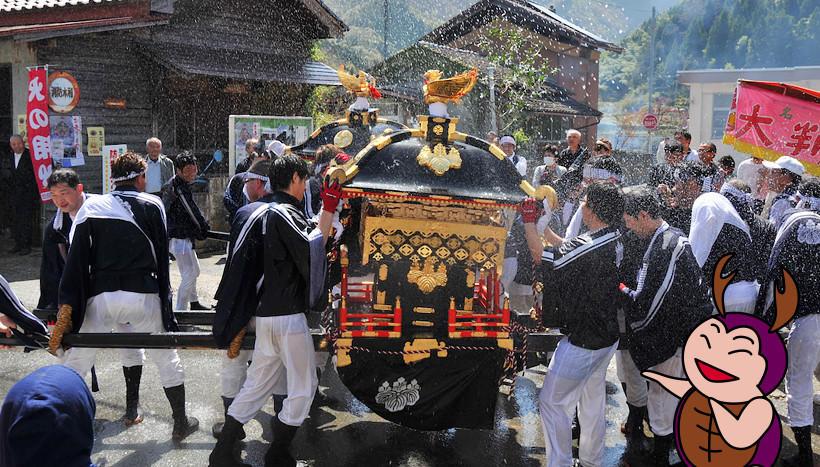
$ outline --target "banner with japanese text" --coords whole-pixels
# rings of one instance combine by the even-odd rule
[[[127,145],[106,145],[101,148],[102,158],[102,190],[103,194],[107,194],[113,190],[113,185],[111,181],[111,165],[116,158],[124,154],[127,150]]]
[[[777,83],[759,82],[740,80],[737,85],[729,116],[724,133],[723,142],[731,145],[737,150],[759,158],[773,161],[784,155],[794,157],[801,161],[809,172],[815,175],[820,175],[820,93],[795,86]]]
[[[43,68],[34,68],[29,70],[27,98],[26,129],[27,138],[35,177],[42,202],[50,202],[51,194],[47,187],[47,180],[52,171],[52,161],[48,105],[47,82],[47,69]]]

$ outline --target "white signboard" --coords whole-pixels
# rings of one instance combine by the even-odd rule
[[[111,178],[111,165],[113,161],[127,151],[127,145],[106,145],[102,147],[102,190],[103,194],[108,193],[113,190],[113,186],[110,180]]]

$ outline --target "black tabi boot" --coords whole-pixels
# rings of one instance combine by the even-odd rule
[[[664,436],[654,435],[654,444],[652,452],[652,465],[656,467],[665,467],[669,466],[669,453],[674,444],[674,434]]]
[[[199,422],[195,417],[187,417],[185,405],[185,388],[183,383],[182,385],[164,389],[166,395],[169,401],[171,408],[174,422],[172,434],[172,440],[178,442],[195,432],[198,428]]]
[[[572,439],[575,440],[579,440],[580,436],[581,428],[580,423],[578,418],[577,407],[575,413],[572,423]]]
[[[209,310],[212,308],[204,306],[197,301],[194,302],[190,302],[189,305],[190,310]]]
[[[128,367],[122,367],[126,385],[126,411],[122,418],[126,427],[141,423],[144,418],[138,413],[139,399],[139,392],[143,365]]]
[[[274,416],[272,424],[273,428],[273,441],[265,456],[265,467],[294,467],[297,465],[295,460],[290,453],[290,446],[296,434],[299,427],[290,426],[280,421],[278,416]]]
[[[287,395],[273,394],[272,397],[275,414],[279,414],[282,411],[283,407],[283,403],[284,401],[287,397]]]
[[[791,427],[793,432],[798,449],[798,454],[789,458],[783,459],[783,465],[787,467],[813,467],[813,455],[811,441],[811,426],[806,426],[804,427]]]
[[[244,434],[243,425],[231,416],[226,416],[225,422],[217,442],[209,457],[209,467],[249,467],[249,465],[241,462],[241,449],[239,449],[239,437],[240,433]]]
[[[235,398],[230,398],[222,396],[223,405],[224,409],[224,417],[226,421],[228,417],[228,409]],[[218,439],[222,430],[223,430],[224,422],[218,422],[213,425],[212,430],[213,437]],[[243,428],[240,428],[240,432],[239,439],[244,441],[246,434]]]
[[[650,447],[650,443],[644,432],[643,422],[647,407],[637,407],[627,403],[629,411],[625,425],[626,437],[626,450],[624,455],[631,465],[640,465],[640,462],[636,463],[638,457],[648,454]]]

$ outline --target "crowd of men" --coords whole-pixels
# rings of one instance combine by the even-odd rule
[[[807,175],[802,162],[786,155],[772,162],[755,159],[740,165],[738,177],[733,177],[734,161],[725,156],[715,163],[716,147],[711,141],[699,145],[697,152],[690,149],[691,136],[685,130],[676,133],[674,142],[663,143],[664,163],[653,166],[647,184],[622,187],[623,171],[612,156],[612,144],[601,138],[592,151],[578,147],[578,132],[567,132],[568,148],[557,155],[554,146],[544,148],[544,166],[535,169],[533,185],[550,184],[558,193],[558,203],[525,201],[518,221],[524,227],[510,231],[503,282],[514,303],[532,302],[532,282],[539,279],[543,283],[542,324],[561,329],[564,336],[551,359],[540,396],[540,413],[551,466],[572,465],[572,435],[579,438],[579,465],[599,466],[602,462],[605,421],[605,371],[614,353],[630,411],[621,431],[627,435],[626,463],[641,464],[648,454],[653,465],[670,465],[677,398],[654,381],[648,382],[641,374],[646,371],[683,379],[682,348],[694,326],[714,313],[712,285],[719,259],[731,254],[725,273],[734,273],[721,298],[728,312],[759,314],[771,323],[781,267],[792,273],[801,297],[788,336],[789,361],[786,377],[789,423],[798,445],[798,455],[784,460],[784,465],[812,466],[811,430],[813,423],[814,375],[820,361],[820,280],[814,266],[820,258],[820,181]],[[644,435],[643,423],[646,419],[655,439],[650,444]],[[535,276],[529,273],[532,261],[540,265]]]
[[[530,172],[513,136],[505,134],[495,141],[522,177],[531,176],[533,186],[551,185],[558,200],[523,200],[506,245],[502,284],[515,309],[529,309],[533,301],[533,282],[542,282],[542,324],[560,328],[564,336],[552,356],[538,400],[550,466],[601,466],[605,431],[605,374],[614,355],[630,411],[622,429],[627,437],[627,460],[651,458],[653,465],[670,465],[676,397],[640,375],[647,370],[673,377],[683,377],[681,350],[692,328],[714,312],[712,282],[719,259],[731,253],[728,269],[735,272],[723,296],[727,311],[769,315],[780,266],[789,269],[802,295],[789,336],[790,359],[786,380],[790,424],[800,452],[787,465],[811,465],[812,380],[820,359],[820,280],[810,268],[820,260],[820,182],[807,176],[801,162],[786,155],[774,162],[754,160],[738,165],[727,155],[715,163],[716,145],[706,142],[691,150],[691,136],[683,130],[662,145],[663,162],[653,166],[646,184],[623,187],[626,174],[613,154],[612,142],[602,138],[587,149],[578,130],[569,130],[564,150],[550,144],[543,148],[542,162]],[[274,440],[265,458],[266,465],[295,465],[288,448],[310,409],[317,384],[316,361],[305,313],[322,307],[326,292],[326,245],[337,222],[341,188],[324,177],[329,166],[346,162],[349,157],[333,145],[321,148],[312,167],[276,142],[264,148],[250,139],[246,154],[223,197],[231,227],[227,261],[216,295],[214,337],[228,352],[221,364],[221,390],[226,420],[212,429],[218,441],[210,457],[211,466],[242,466],[237,443],[246,436],[243,427],[273,394],[275,401]],[[47,183],[58,212],[44,230],[40,307],[60,309],[48,348],[67,366],[84,378],[94,366],[97,349],[63,348],[62,337],[71,332],[158,332],[179,330],[173,310],[207,308],[200,303],[196,286],[199,266],[195,245],[211,228],[193,198],[190,187],[197,174],[197,159],[185,152],[171,159],[162,154],[161,142],[153,137],[146,142],[146,157],[130,152],[113,161],[111,175],[115,189],[107,195],[87,195],[77,174],[69,169],[54,170]],[[145,352],[156,365],[174,417],[172,439],[180,441],[198,429],[198,421],[186,414],[183,366],[175,349],[134,350],[120,352],[126,386],[125,425],[140,423],[139,388]],[[32,382],[27,377],[8,394],[0,421],[0,461],[24,466],[9,420],[24,419]],[[44,326],[26,312],[4,280],[0,280],[0,331],[9,335],[11,326],[45,334]],[[169,256],[176,260],[182,279],[174,302],[169,278]],[[257,335],[254,351],[241,350],[237,344],[249,330]],[[76,381],[62,370],[45,369],[44,379]],[[75,455],[87,459],[91,452],[87,443],[73,443]],[[71,410],[94,417],[85,398]],[[572,437],[579,438],[579,460],[572,460]],[[645,437],[643,421],[648,421],[654,440]],[[35,417],[32,422],[40,426],[49,420]]]

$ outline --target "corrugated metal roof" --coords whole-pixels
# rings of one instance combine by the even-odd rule
[[[13,36],[15,40],[26,41],[31,41],[63,36],[124,29],[131,29],[168,24],[169,20],[160,18],[148,21],[135,19],[131,17],[122,17],[118,18],[112,18],[54,23],[34,24],[15,26],[0,26],[0,37]]]
[[[122,0],[2,0],[0,3],[0,11],[13,12],[21,12],[27,10],[31,10],[60,7],[93,4],[120,2]]]
[[[140,46],[148,57],[167,67],[182,73],[255,81],[270,81],[337,86],[341,85],[335,70],[322,63],[308,60],[302,61],[290,57],[268,54],[260,54],[237,50],[221,50],[200,48],[191,46],[144,44]]]
[[[678,80],[683,84],[702,83],[730,83],[742,79],[770,81],[796,82],[806,80],[820,80],[820,66],[799,66],[795,67],[765,68],[717,69],[682,70],[677,72]]]

